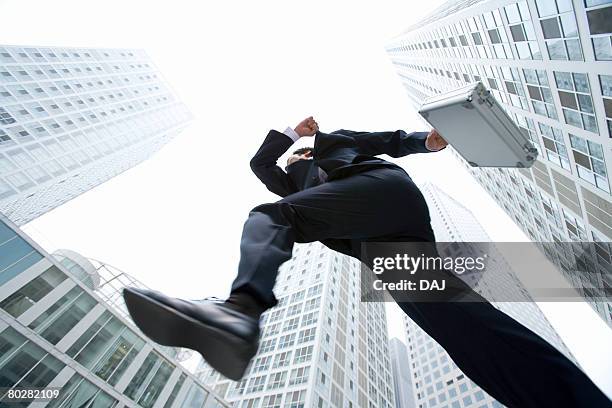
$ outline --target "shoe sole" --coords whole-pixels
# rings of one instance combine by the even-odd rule
[[[188,348],[199,352],[208,364],[223,375],[235,381],[242,378],[251,359],[255,354],[257,347],[241,338],[201,322],[154,299],[129,289],[125,287],[123,294],[127,308],[134,322],[144,334],[157,343],[166,346]]]

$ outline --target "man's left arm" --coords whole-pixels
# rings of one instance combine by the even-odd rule
[[[367,155],[374,155],[385,154],[396,158],[416,153],[426,153],[435,152],[444,149],[447,143],[439,134],[435,129],[429,132],[417,132],[407,133],[401,129],[394,132],[358,132],[342,130],[333,133],[338,133],[353,137],[357,144],[361,153]]]

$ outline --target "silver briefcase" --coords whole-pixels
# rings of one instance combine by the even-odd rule
[[[536,159],[538,154],[537,150],[525,134],[508,115],[481,82],[479,82],[445,93],[436,95],[425,100],[418,111],[440,134],[472,167],[503,167],[526,168],[532,166]]]

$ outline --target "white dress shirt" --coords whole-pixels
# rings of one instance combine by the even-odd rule
[[[295,142],[296,142],[300,137],[294,129],[290,127],[287,127],[283,133],[284,134],[290,138]]]

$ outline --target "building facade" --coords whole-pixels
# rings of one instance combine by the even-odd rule
[[[122,281],[138,287],[139,283],[105,265],[92,262],[74,252],[65,250],[49,255],[5,217],[0,218],[0,406],[69,408],[84,407],[108,408],[133,407],[156,408],[220,408],[229,406],[176,361],[185,357],[182,351],[158,346],[147,339],[126,316],[123,305],[118,300]],[[57,395],[47,400],[33,400],[15,401],[11,399],[11,389],[40,388],[58,391]]]
[[[119,174],[151,156],[185,127],[192,116],[168,86],[143,50],[0,46],[0,211],[19,226],[29,221]]]
[[[395,403],[396,408],[416,408],[416,404],[413,391],[412,377],[408,354],[406,345],[399,338],[392,338],[390,341],[390,350],[389,355],[391,360],[394,383]]]
[[[389,355],[385,304],[360,302],[360,263],[354,259],[330,250],[319,243],[296,244],[292,259],[281,266],[275,289],[279,304],[262,316],[262,335],[259,349],[242,381],[232,382],[222,377],[203,362],[195,374],[235,407],[245,408],[364,407],[395,407],[393,384]]]
[[[534,242],[559,242],[559,249],[546,253],[550,260],[561,267],[567,254],[562,242],[572,241],[591,242],[590,256],[593,269],[587,274],[565,273],[575,287],[586,287],[580,291],[602,318],[612,327],[612,305],[609,301],[609,290],[612,285],[612,200],[609,175],[612,165],[612,0],[454,0],[446,3],[423,20],[392,40],[387,49],[411,101],[418,107],[425,98],[477,81],[482,81],[531,140],[541,155],[531,169],[472,168],[454,152],[474,177],[494,198]]]
[[[418,408],[502,407],[500,403],[495,400],[462,373],[450,358],[444,349],[406,316],[405,325],[410,368],[412,372],[412,385]],[[490,238],[482,228],[472,213],[466,208],[432,184],[426,184],[421,190],[428,203],[433,227],[437,241],[444,242],[458,241],[463,242],[490,242]],[[575,362],[574,358],[534,301],[526,302],[494,302],[493,305],[537,333]],[[494,285],[501,288],[506,293],[516,292],[516,298],[524,299],[523,286],[515,276],[510,266],[499,256],[488,264],[489,274],[495,276],[495,281],[489,283],[485,280],[481,280],[477,291],[487,298],[487,285]]]

